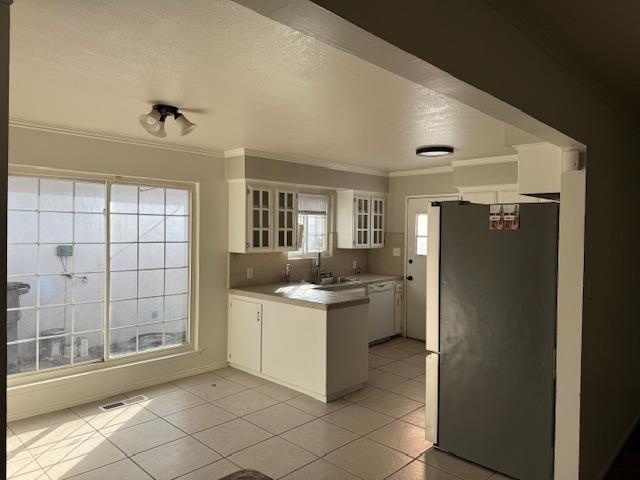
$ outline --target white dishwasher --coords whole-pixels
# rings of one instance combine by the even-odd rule
[[[375,283],[368,285],[368,295],[370,300],[369,307],[369,343],[386,339],[393,336],[395,332],[395,282],[391,281]]]

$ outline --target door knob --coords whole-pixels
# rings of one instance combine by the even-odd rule
[[[412,258],[411,260],[410,258],[408,261],[409,264],[412,264],[413,262]]]
[[[407,280],[411,281],[413,280],[413,276],[409,275],[408,277],[407,275]]]

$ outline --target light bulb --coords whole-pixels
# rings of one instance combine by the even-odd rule
[[[158,129],[155,131],[149,131],[150,134],[153,135],[157,137],[163,138],[167,136],[165,129],[165,121],[166,120],[162,119],[158,122]]]
[[[188,120],[183,114],[178,113],[175,118],[176,123],[180,126],[180,133],[182,136],[186,135],[190,133],[195,129],[196,125]]]
[[[157,109],[153,109],[147,114],[142,115],[138,118],[140,123],[146,131],[154,135],[158,133],[161,129],[163,130],[164,128],[161,121],[161,114]],[[166,135],[161,136],[167,136]]]

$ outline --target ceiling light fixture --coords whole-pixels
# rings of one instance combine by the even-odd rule
[[[167,136],[165,129],[165,121],[168,116],[173,116],[180,129],[180,134],[184,136],[195,130],[196,125],[188,120],[181,112],[180,114],[178,107],[156,103],[148,114],[144,114],[139,117],[139,121],[142,126],[149,134],[162,138]]]
[[[453,154],[454,148],[450,146],[442,145],[436,145],[432,146],[428,146],[418,147],[416,150],[416,155],[424,157],[437,157],[449,155]]]

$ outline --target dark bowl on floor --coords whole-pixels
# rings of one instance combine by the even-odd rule
[[[240,470],[224,477],[219,480],[274,480],[269,477],[259,472],[252,470]]]

